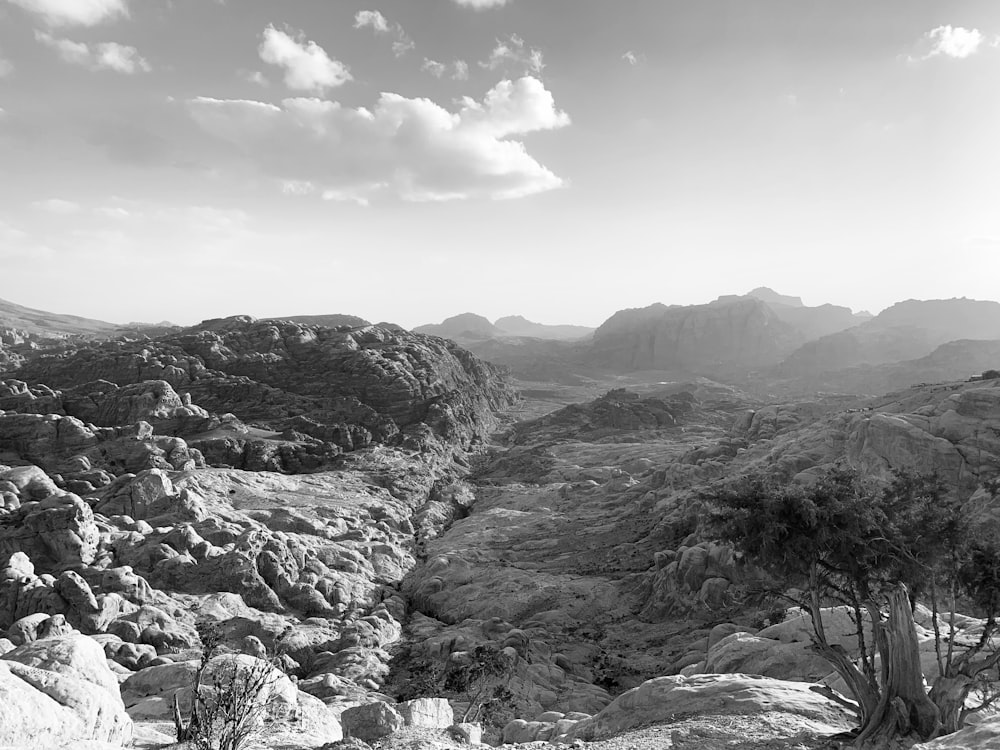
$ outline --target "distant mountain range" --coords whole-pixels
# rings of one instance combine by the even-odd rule
[[[521,316],[509,316],[498,319],[495,323],[491,323],[487,318],[473,313],[464,313],[447,319],[440,324],[424,325],[413,329],[414,332],[454,339],[459,341],[498,338],[523,337],[551,340],[568,341],[582,339],[592,334],[595,329],[577,325],[549,325],[532,322]]]
[[[701,376],[763,390],[777,389],[789,395],[821,391],[871,394],[917,382],[967,378],[986,369],[1000,368],[1000,303],[967,299],[909,300],[895,304],[875,316],[834,305],[806,306],[801,299],[760,287],[744,295],[726,295],[708,304],[683,306],[659,304],[616,312],[597,329],[572,325],[544,325],[513,315],[493,321],[473,313],[463,313],[437,324],[417,327],[414,332],[452,339],[484,359],[510,367],[523,380],[570,382],[603,374],[659,371],[679,377]],[[26,359],[38,340],[72,337],[101,338],[140,334],[155,335],[170,323],[123,325],[38,310],[0,300],[0,369],[10,369]],[[366,319],[345,314],[287,316],[281,319],[314,326],[359,328],[371,325]],[[378,323],[380,327],[400,330],[397,325]]]
[[[801,299],[760,287],[744,295],[726,295],[709,304],[687,306],[658,304],[616,312],[589,336],[546,337],[525,327],[519,329],[506,318],[492,323],[484,317],[468,313],[416,331],[453,338],[484,359],[510,367],[523,380],[571,383],[603,373],[665,372],[680,377],[699,375],[737,383],[766,392],[777,389],[791,395],[823,391],[873,394],[915,383],[967,378],[986,369],[1000,367],[1000,303],[962,299],[899,302],[876,316],[835,305],[806,306]]]

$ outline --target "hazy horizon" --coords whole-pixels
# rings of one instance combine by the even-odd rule
[[[800,3],[787,0],[582,2],[578,0],[337,0],[140,3],[136,0],[0,0],[0,297],[24,306],[116,322],[168,320],[188,325],[210,317],[345,313],[415,327],[469,311],[491,319],[517,314],[539,323],[597,326],[617,310],[654,304],[699,304],[764,285],[814,306],[829,303],[876,313],[902,299],[992,298],[1000,268],[1000,152],[994,143],[1000,128],[1000,5],[989,0]]]
[[[616,313],[623,310],[649,307],[656,304],[675,305],[680,303],[659,300],[642,305],[632,305],[612,310],[595,322],[582,322],[574,320],[536,320],[516,310],[510,310],[497,314],[488,314],[475,310],[454,311],[437,320],[423,320],[415,322],[390,319],[379,315],[363,315],[355,311],[333,309],[314,313],[297,311],[263,312],[241,309],[215,316],[189,316],[184,318],[159,320],[132,318],[110,319],[96,318],[104,322],[122,325],[137,323],[153,325],[165,323],[187,327],[195,325],[206,320],[244,315],[263,320],[316,315],[351,315],[363,318],[373,323],[394,323],[409,329],[439,324],[448,319],[467,314],[479,315],[494,323],[505,317],[518,316],[526,319],[532,323],[553,326],[567,325],[597,328]],[[88,317],[73,310],[41,307],[19,300],[0,297],[0,302],[8,302],[28,308],[56,314]],[[867,313],[875,316],[896,304],[916,299],[906,298],[895,301],[886,307],[873,310],[851,309],[855,315]],[[709,304],[727,296],[745,296],[751,289],[743,292],[717,295],[711,299],[686,304],[695,306]],[[967,299],[980,302],[994,302],[1000,305],[1000,300],[966,298],[935,298],[916,301],[933,301],[943,299]],[[815,307],[826,304],[839,305],[836,301],[813,303],[802,299],[804,307]],[[799,295],[786,294],[781,290],[770,289],[781,295],[795,297]],[[766,285],[758,285],[758,287],[771,288]]]

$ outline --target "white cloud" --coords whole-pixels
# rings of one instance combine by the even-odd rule
[[[316,189],[315,185],[311,182],[298,180],[283,180],[278,183],[283,194],[290,195],[295,195],[299,196],[313,194]]]
[[[400,24],[396,23],[390,24],[387,18],[378,10],[361,10],[355,16],[354,29],[369,27],[377,34],[391,34],[394,38],[392,45],[393,54],[397,57],[401,57],[416,47],[415,43],[406,33]]]
[[[92,26],[120,16],[128,16],[127,0],[8,0],[13,4],[42,17],[46,23],[52,26],[66,26],[73,25]]]
[[[979,50],[984,40],[984,36],[979,30],[945,25],[936,28],[924,34],[917,46],[919,54],[917,59],[926,60],[934,57],[943,56],[958,59],[968,58]]]
[[[401,57],[416,47],[415,42],[407,36],[403,36],[392,43],[392,48],[393,52],[396,57]]]
[[[133,74],[139,72],[148,72],[152,69],[148,61],[139,54],[136,48],[111,42],[97,44],[92,47],[84,43],[65,39],[56,38],[47,33],[35,31],[35,39],[55,50],[65,62],[90,68],[92,70],[110,70],[125,74]]]
[[[447,70],[447,65],[437,61],[426,58],[424,58],[421,68],[422,71],[428,72],[438,78],[441,78]]]
[[[131,218],[132,215],[130,211],[120,206],[103,206],[95,209],[95,213],[102,217],[115,220],[125,220]]]
[[[45,32],[35,31],[36,40],[55,50],[64,61],[74,64],[87,65],[91,60],[91,53],[87,44],[64,39],[58,39]]]
[[[13,65],[7,60],[1,57],[0,58],[0,79],[8,75],[13,72]]]
[[[263,40],[259,47],[259,55],[264,62],[282,67],[285,71],[284,82],[290,88],[296,90],[322,92],[328,88],[337,87],[353,79],[346,65],[336,60],[331,59],[324,49],[312,41],[306,41],[301,32],[295,38],[270,26],[263,33]]]
[[[639,64],[640,60],[639,56],[633,51],[629,50],[622,55],[622,59],[630,65],[635,66]]]
[[[262,87],[268,87],[270,83],[261,71],[247,71],[245,70],[240,72],[241,77],[248,82],[253,83]]]
[[[469,79],[469,64],[462,60],[455,60],[449,65],[425,57],[421,67],[421,71],[428,72],[438,78],[442,78],[451,69],[450,78],[453,80],[464,81]]]
[[[72,201],[54,198],[38,201],[31,204],[33,208],[55,214],[63,215],[67,215],[79,213],[81,209],[80,205]]]
[[[113,70],[126,74],[130,74],[140,71],[147,72],[151,70],[149,63],[137,52],[136,48],[111,42],[97,45],[95,49],[95,67]]]
[[[357,12],[355,19],[354,28],[358,29],[370,26],[376,33],[388,33],[390,29],[387,19],[382,13],[376,10],[362,10]]]
[[[236,146],[253,165],[279,182],[283,190],[292,194],[316,190],[328,199],[364,201],[383,191],[414,201],[450,200],[476,197],[515,198],[558,188],[564,182],[530,155],[523,142],[514,138],[534,132],[569,126],[570,116],[556,108],[552,94],[535,77],[501,81],[479,102],[466,97],[454,113],[427,99],[382,93],[374,109],[345,107],[339,103],[312,98],[288,98],[279,106],[254,101],[199,98],[187,102],[191,116],[204,130]]]
[[[507,4],[511,0],[454,0],[459,6],[470,7],[479,10],[497,7],[501,7]]]
[[[498,40],[488,59],[479,63],[481,67],[491,70],[504,67],[524,68],[527,72],[538,74],[544,69],[545,65],[542,52],[527,46],[522,38],[513,33],[506,41]]]

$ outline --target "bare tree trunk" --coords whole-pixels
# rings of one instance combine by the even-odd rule
[[[966,675],[961,674],[951,677],[941,675],[936,679],[930,692],[929,696],[938,708],[940,715],[940,722],[939,735],[951,734],[961,728],[965,703],[973,684],[973,680]]]
[[[875,746],[886,746],[892,739],[911,735],[923,740],[935,735],[940,725],[939,709],[928,696],[924,686],[916,631],[905,585],[899,584],[889,597],[890,611],[888,620],[883,624],[874,605],[870,605],[877,642],[882,659],[883,683],[880,701],[856,740],[856,747]]]
[[[812,648],[818,655],[827,660],[844,681],[858,704],[859,719],[863,727],[878,704],[878,689],[855,665],[843,648],[830,645],[826,637],[819,594],[818,575],[814,564],[811,571],[810,594],[810,613],[816,640]]]

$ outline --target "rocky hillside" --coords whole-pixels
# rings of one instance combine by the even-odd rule
[[[370,322],[357,316],[346,314],[327,314],[323,315],[306,315],[284,316],[275,316],[274,320],[288,320],[296,323],[334,328],[345,326],[355,328],[369,326]]]
[[[28,335],[56,338],[74,335],[83,335],[106,334],[118,328],[115,324],[76,316],[49,312],[26,307],[4,300],[0,300],[0,329],[14,329]]]
[[[339,330],[280,321],[258,321],[244,316],[212,321],[150,341],[112,341],[34,357],[14,374],[21,380],[58,389],[109,390],[102,382],[121,387],[162,380],[212,413],[227,414],[278,432],[293,431],[349,450],[389,441],[412,441],[415,445],[434,439],[465,448],[482,440],[495,425],[494,413],[509,406],[514,397],[499,371],[451,342],[379,327]]]
[[[281,701],[295,719],[271,738],[280,746],[313,747],[341,739],[341,711],[378,700],[409,607],[398,591],[426,542],[467,508],[470,495],[460,482],[468,450],[486,438],[515,397],[500,372],[446,341],[375,327],[349,331],[233,317],[151,340],[81,343],[36,356],[0,385],[0,634],[0,743],[48,747],[94,739],[121,747],[138,731],[153,747],[168,743],[175,692],[187,708],[200,642],[195,623],[214,623],[228,651],[250,669],[281,642],[281,669],[299,682],[276,676]],[[48,669],[43,681],[34,680],[19,664]]]
[[[196,626],[212,623],[222,639],[221,658],[273,668],[277,699],[295,719],[275,724],[274,747],[319,748],[348,732],[375,742],[391,732],[451,726],[470,695],[428,680],[447,664],[470,664],[483,648],[509,659],[511,703],[501,737],[510,743],[542,740],[614,742],[621,733],[646,747],[761,747],[788,735],[812,748],[815,735],[850,727],[844,706],[808,688],[831,671],[809,648],[809,632],[797,612],[775,614],[747,597],[754,573],[704,531],[704,488],[758,470],[786,482],[805,482],[838,460],[879,478],[896,469],[936,470],[954,493],[988,516],[986,484],[1000,474],[1000,379],[918,386],[875,399],[848,398],[772,403],[705,379],[614,390],[498,431],[516,399],[502,372],[447,340],[378,326],[337,329],[236,316],[142,341],[71,342],[49,352],[35,351],[0,384],[0,687],[0,745],[31,735],[37,747],[89,739],[123,746],[136,734],[148,748],[169,744],[174,695],[186,711],[202,642]],[[744,310],[785,331],[761,301],[738,300],[710,312]],[[397,704],[419,689],[452,699],[450,704]],[[933,623],[918,610],[920,648],[927,650]],[[959,627],[974,635],[978,621],[964,617]]]
[[[760,384],[769,393],[782,393],[791,397],[820,393],[863,394],[873,395],[897,390],[924,383],[937,383],[969,379],[986,371],[1000,368],[1000,340],[957,340],[939,346],[926,356],[911,360],[874,365],[863,365],[805,373],[790,374],[783,368],[769,374]]]
[[[965,299],[911,301],[899,302],[861,325],[809,342],[786,359],[781,365],[780,372],[788,376],[800,376],[864,365],[876,365],[913,360],[928,356],[936,349],[946,343],[959,340],[1000,340],[1000,303]]]

